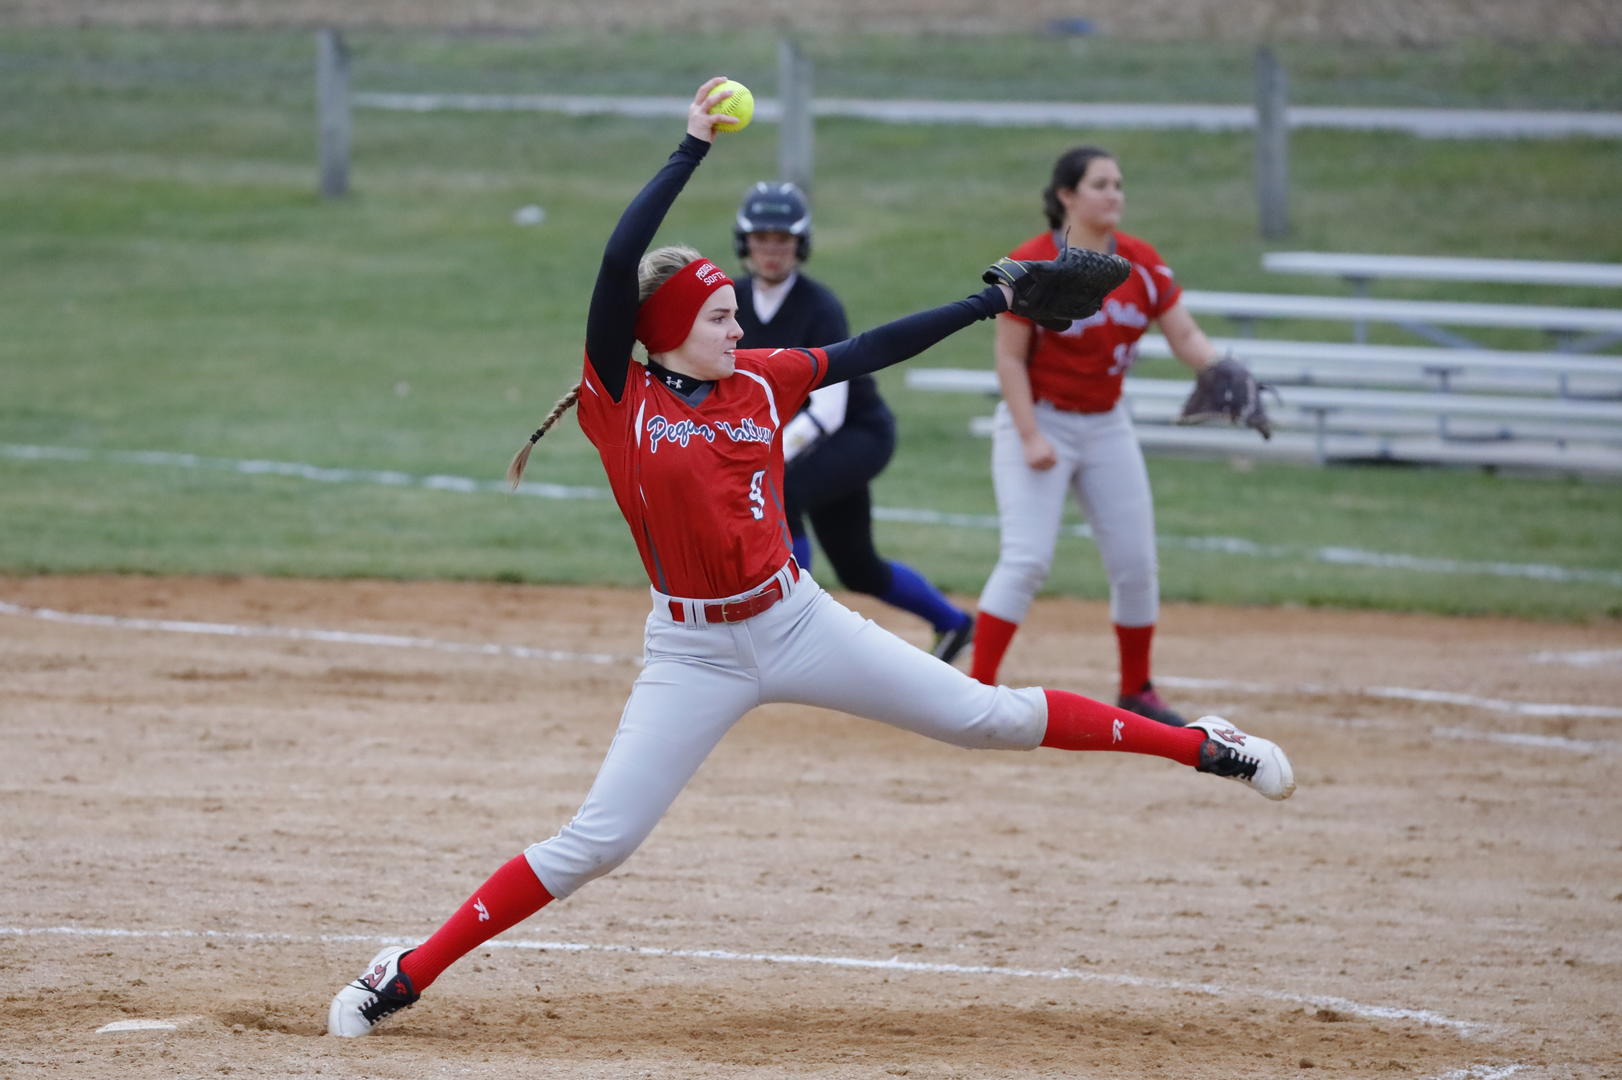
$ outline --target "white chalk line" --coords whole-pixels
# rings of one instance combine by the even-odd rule
[[[1530,658],[1532,662],[1546,664],[1560,664],[1576,667],[1594,667],[1622,665],[1622,649],[1607,649],[1605,650],[1574,650],[1568,651],[1546,650],[1533,653]]]
[[[449,653],[599,665],[640,664],[641,658],[634,655],[545,649],[498,643],[468,643],[400,635],[376,634],[314,628],[298,628],[142,618],[67,612],[0,601],[0,614],[58,623],[150,632],[193,633],[229,637],[301,640],[380,647],[424,649]],[[1280,685],[1170,676],[1157,679],[1164,686],[1204,690],[1221,689],[1256,694],[1312,696],[1354,696],[1426,702],[1538,717],[1622,718],[1622,707],[1526,702],[1401,687],[1339,687],[1322,684]],[[1519,733],[1474,732],[1463,728],[1433,728],[1441,737],[1482,739],[1532,747],[1588,753],[1622,751],[1622,742]]]
[[[1252,996],[1283,1003],[1324,1008],[1369,1019],[1410,1021],[1449,1029],[1469,1038],[1492,1030],[1489,1024],[1452,1018],[1430,1010],[1366,1004],[1339,997],[1151,977],[1082,971],[1066,968],[1041,969],[805,954],[786,954],[572,942],[495,939],[482,944],[481,948],[633,955],[643,957],[790,965],[931,975],[978,976],[1085,982],[1199,994],[1214,997]],[[31,928],[0,926],[0,935],[146,939],[197,939],[238,941],[251,943],[417,945],[418,939],[389,936],[323,934],[303,935],[249,931],[155,930],[64,926]]]
[[[1313,719],[1346,727],[1374,729],[1427,736],[1431,738],[1478,743],[1486,742],[1518,747],[1586,754],[1622,753],[1622,742],[1611,740],[1586,740],[1560,736],[1550,736],[1519,732],[1495,732],[1455,726],[1434,726],[1422,729],[1407,721],[1378,720],[1360,717],[1320,716]]]
[[[366,633],[314,628],[300,628],[154,619],[65,612],[46,608],[32,608],[0,601],[0,615],[12,615],[59,623],[141,631],[187,633],[233,637],[266,638],[429,650],[457,654],[483,655],[600,665],[639,663],[640,657],[614,654],[545,649],[498,643],[468,643],[398,635]]]
[[[1483,741],[1530,748],[1585,753],[1622,753],[1622,743],[1604,740],[1584,740],[1561,736],[1551,736],[1528,733],[1502,732],[1485,732],[1459,727],[1434,727],[1429,730],[1432,736],[1460,741],[1479,742]]]
[[[111,1022],[96,1029],[97,1034],[119,1033],[133,1031],[175,1031],[184,1023],[191,1022],[191,1017],[178,1020],[152,1019],[131,1019]]]
[[[219,458],[165,451],[88,450],[83,448],[0,443],[0,457],[29,461],[111,462],[121,464],[217,470],[249,475],[272,475],[325,483],[355,483],[416,488],[462,494],[508,493],[506,482],[440,474],[416,475],[398,471],[324,467],[295,462]],[[1229,555],[1408,571],[1416,573],[1478,575],[1622,587],[1622,571],[1489,561],[1468,561],[1331,546],[1307,548],[1262,544],[1236,537],[1178,537],[1161,534],[1157,540],[1161,546]],[[953,513],[925,509],[873,507],[873,517],[883,521],[996,531],[999,527],[996,515]],[[518,495],[554,499],[607,500],[612,493],[605,487],[525,482],[517,490]],[[1091,539],[1090,527],[1083,524],[1064,526],[1063,535]]]
[[[1401,570],[1424,573],[1459,574],[1524,578],[1560,582],[1581,582],[1622,586],[1622,572],[1568,567],[1549,564],[1524,564],[1495,561],[1468,561],[1377,552],[1338,546],[1307,548],[1262,544],[1236,537],[1182,537],[1157,534],[1158,545],[1221,554],[1285,560],[1308,560],[1327,564]],[[877,519],[894,522],[952,526],[988,530],[1001,528],[995,515],[951,513],[917,509],[874,507],[871,514]],[[1061,526],[1061,535],[1086,539],[1093,538],[1089,525],[1083,524]]]
[[[1535,717],[1582,717],[1606,719],[1622,719],[1622,707],[1532,702],[1524,702],[1452,692],[1393,686],[1348,687],[1314,683],[1275,685],[1216,679],[1156,675],[1155,684],[1188,689],[1221,690],[1237,690],[1249,692],[1294,694],[1304,696],[1340,696],[1347,695],[1449,705]]]

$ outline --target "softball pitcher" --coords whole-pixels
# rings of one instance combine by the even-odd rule
[[[992,467],[1000,524],[1000,556],[979,598],[970,674],[981,682],[995,685],[1002,660],[1035,595],[1050,573],[1067,493],[1075,493],[1106,569],[1119,658],[1119,707],[1173,726],[1186,722],[1160,698],[1151,681],[1151,645],[1160,607],[1152,494],[1144,459],[1121,395],[1124,376],[1136,359],[1137,342],[1151,322],[1158,321],[1175,355],[1198,373],[1214,363],[1217,351],[1183,305],[1171,270],[1147,242],[1117,230],[1124,206],[1121,169],[1107,151],[1083,145],[1058,158],[1042,198],[1049,230],[1028,239],[1009,254],[1013,259],[1051,258],[1062,243],[1120,255],[1131,263],[1131,274],[1092,316],[1054,329],[1009,312],[996,320],[993,356],[1003,398],[995,412]]]
[[[935,633],[932,654],[951,663],[969,642],[974,618],[954,605],[912,566],[880,556],[873,541],[871,483],[889,462],[896,445],[896,422],[870,374],[814,390],[804,407],[784,426],[785,506],[794,557],[803,570],[812,567],[807,517],[840,582],[848,589],[870,595],[929,621]],[[744,333],[739,348],[826,346],[849,336],[844,308],[832,290],[800,271],[812,247],[812,218],[808,202],[794,183],[756,183],[743,198],[734,225],[734,250],[751,272],[736,283],[737,317]]]
[[[1105,750],[1155,755],[1243,783],[1270,799],[1285,799],[1295,788],[1289,761],[1278,747],[1213,717],[1176,729],[1065,691],[986,686],[839,605],[792,558],[784,515],[782,427],[812,391],[914,355],[957,330],[1010,309],[1044,319],[1083,317],[1121,278],[1117,260],[1082,252],[1046,262],[999,261],[985,272],[992,287],[823,348],[741,350],[734,284],[714,263],[686,248],[661,248],[642,257],[672,203],[710,148],[716,130],[719,76],[701,85],[688,108],[687,137],[631,203],[606,245],[589,310],[582,380],[550,413],[530,445],[576,400],[581,426],[599,454],[652,586],[643,663],[603,763],[578,812],[558,833],[504,863],[424,944],[383,949],[330,1003],[327,1030],[338,1036],[364,1036],[380,1020],[413,1003],[451,963],[478,945],[616,867],[640,845],[713,747],[745,712],[767,702],[791,702],[843,710],[967,748]],[[645,365],[631,362],[636,340],[648,351]],[[520,452],[509,475],[520,474],[528,453]]]

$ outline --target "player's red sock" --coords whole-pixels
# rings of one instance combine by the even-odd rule
[[[1143,626],[1125,626],[1115,623],[1114,628],[1118,644],[1121,694],[1137,694],[1150,679],[1150,653],[1155,624]]]
[[[998,669],[1019,625],[981,611],[977,615],[973,641],[970,673],[973,678],[987,685],[996,685]]]
[[[433,936],[408,954],[401,962],[401,969],[418,992],[424,990],[452,963],[479,945],[537,912],[553,899],[536,875],[525,856],[521,854],[499,868]]]
[[[1198,763],[1199,749],[1207,734],[1202,729],[1173,727],[1071,692],[1045,689],[1048,711],[1048,727],[1041,745],[1066,750],[1101,750],[1146,754],[1164,757],[1192,767]]]

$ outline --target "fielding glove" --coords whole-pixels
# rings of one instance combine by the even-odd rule
[[[1066,245],[1053,260],[1019,260],[1003,257],[986,269],[981,278],[988,284],[1008,284],[1013,294],[1009,312],[1027,318],[1050,331],[1064,331],[1074,320],[1088,318],[1099,310],[1106,296],[1126,279],[1131,270],[1131,263],[1119,256]]]

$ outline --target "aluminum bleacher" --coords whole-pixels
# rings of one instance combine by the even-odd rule
[[[1124,396],[1146,450],[1203,455],[1236,455],[1328,463],[1338,461],[1390,461],[1597,472],[1622,472],[1622,401],[1424,391],[1380,390],[1300,385],[1281,389],[1281,399],[1267,403],[1276,434],[1266,443],[1248,429],[1219,426],[1178,426],[1173,421],[1192,384],[1186,379],[1126,378]],[[988,369],[936,369],[915,367],[905,370],[905,385],[912,389],[997,395],[996,374]],[[988,435],[988,418],[975,418],[970,430]]]

